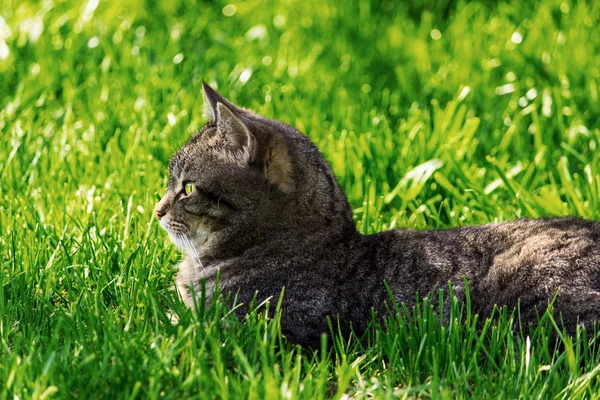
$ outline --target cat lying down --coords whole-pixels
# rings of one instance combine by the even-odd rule
[[[318,345],[321,334],[329,331],[327,317],[338,318],[343,331],[363,332],[374,312],[384,315],[389,296],[385,281],[398,304],[413,305],[417,294],[425,295],[452,282],[459,299],[466,278],[469,284],[472,312],[488,316],[495,305],[515,307],[519,301],[521,323],[537,323],[537,313],[544,311],[557,293],[554,310],[572,332],[578,324],[590,326],[600,318],[600,223],[575,218],[525,219],[510,222],[432,231],[395,230],[373,235],[363,235],[357,232],[347,200],[327,163],[315,145],[304,135],[289,125],[268,119],[234,105],[204,83],[205,113],[208,123],[173,156],[169,168],[169,186],[154,211],[174,244],[186,254],[177,277],[178,289],[185,303],[192,307],[192,290],[199,291],[204,279],[209,296],[218,271],[221,293],[237,295],[237,302],[247,306],[256,295],[257,304],[268,298],[277,300],[284,287],[281,322],[283,334],[291,341],[304,345]],[[243,306],[236,309],[242,316],[246,311]]]

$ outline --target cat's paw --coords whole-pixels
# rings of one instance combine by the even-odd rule
[[[170,323],[174,326],[178,325],[179,321],[179,316],[174,312],[169,310],[166,314],[169,319]]]

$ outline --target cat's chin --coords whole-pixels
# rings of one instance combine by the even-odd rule
[[[177,236],[170,232],[168,232],[169,237],[171,241],[180,251],[185,252],[191,250],[192,250],[189,244],[181,237]]]
[[[187,239],[181,236],[176,235],[171,232],[167,231],[170,239],[173,244],[181,251],[187,253],[197,256],[199,256],[202,243],[206,242],[206,238],[204,235],[200,235],[201,240]],[[200,230],[198,233],[201,234]]]

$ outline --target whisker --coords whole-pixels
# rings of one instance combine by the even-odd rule
[[[199,253],[188,236],[187,235],[183,235],[183,239],[187,242],[188,246],[194,251],[195,257],[195,258],[200,266],[201,270],[204,271],[205,269],[200,258]],[[209,276],[206,276],[207,281],[212,283],[212,281]]]
[[[198,252],[188,236],[184,236],[185,239],[189,247],[193,250],[196,257],[201,264],[200,257]]]

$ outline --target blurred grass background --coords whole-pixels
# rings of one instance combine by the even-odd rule
[[[541,333],[535,368],[504,356],[527,351],[526,343],[507,334],[506,324],[457,353],[458,345],[447,341],[440,326],[395,326],[396,335],[376,339],[372,350],[338,347],[335,361],[285,345],[270,347],[281,338],[276,324],[258,318],[229,331],[222,330],[219,306],[209,316],[193,317],[171,291],[173,268],[179,257],[151,216],[153,205],[166,187],[168,157],[202,124],[201,79],[240,105],[298,127],[320,146],[350,199],[360,231],[370,233],[393,227],[436,228],[504,220],[524,216],[574,215],[598,219],[600,190],[598,146],[600,138],[600,2],[576,1],[497,2],[356,0],[298,1],[291,0],[205,1],[0,1],[0,338],[0,392],[5,398],[92,397],[178,397],[201,393],[214,397],[303,398],[380,395],[464,396],[589,395],[595,392],[597,351],[578,341],[570,351],[544,348]],[[456,329],[461,340],[476,333],[465,320]],[[438,338],[423,349],[415,335],[425,332]],[[168,309],[180,315],[181,325],[169,324]],[[405,333],[406,349],[394,348]]]

